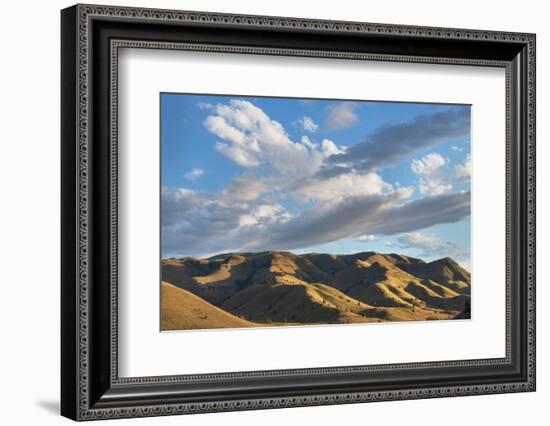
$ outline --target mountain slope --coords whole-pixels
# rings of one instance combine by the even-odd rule
[[[397,254],[383,254],[372,252],[365,252],[349,255],[309,254],[297,255],[287,252],[263,252],[259,253],[227,253],[204,259],[182,258],[162,260],[162,276],[164,280],[199,297],[210,304],[236,316],[260,323],[351,323],[381,321],[399,321],[460,318],[467,317],[464,309],[470,297],[470,274],[450,258],[446,258],[427,263],[422,260]]]
[[[397,265],[402,269],[418,277],[431,280],[452,289],[461,294],[470,294],[470,273],[463,268],[451,258],[447,257],[427,263],[422,262],[410,263],[398,262]]]
[[[253,285],[238,293],[223,304],[222,308],[251,320],[264,322],[323,323],[341,323],[370,322],[369,318],[364,318],[361,313],[372,306],[360,302],[345,295],[332,287],[321,284],[296,283],[298,284],[279,284],[271,286]]]
[[[234,316],[227,312],[217,307],[212,305],[200,298],[185,290],[180,289],[166,282],[161,282],[161,289],[162,294],[161,327],[162,331],[214,328],[233,328],[252,327],[258,325]]]

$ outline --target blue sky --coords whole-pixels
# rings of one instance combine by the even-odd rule
[[[340,254],[364,251],[397,252],[429,260],[450,255],[469,269],[470,265],[470,106],[460,105],[277,98],[175,94],[162,93],[161,100],[162,257],[205,256],[230,251],[288,250],[298,253],[315,251]]]

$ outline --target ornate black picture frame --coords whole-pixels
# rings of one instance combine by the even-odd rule
[[[62,267],[61,300],[62,339],[61,414],[75,420],[86,420],[377,401],[529,391],[535,391],[535,34],[298,19],[86,5],[76,5],[61,11],[62,97]],[[506,354],[505,358],[404,364],[375,365],[194,375],[122,378],[118,376],[117,277],[117,55],[120,47],[189,50],[367,60],[502,67],[506,72],[507,135],[506,200]]]

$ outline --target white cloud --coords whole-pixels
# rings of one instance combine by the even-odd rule
[[[254,209],[251,213],[245,214],[240,216],[239,221],[240,226],[261,226],[261,227],[273,224],[278,222],[283,223],[290,219],[290,214],[279,204],[261,204]]]
[[[184,177],[189,180],[193,181],[199,178],[204,175],[204,170],[203,170],[199,168],[193,168],[192,170],[186,173],[185,173]]]
[[[162,235],[163,255],[198,255],[204,253],[217,253],[229,250],[233,251],[253,242],[263,233],[268,232],[270,226],[289,220],[290,216],[282,206],[276,203],[264,200],[243,200],[238,197],[232,198],[223,193],[221,197],[217,194],[191,190],[184,188],[170,188],[162,187]]]
[[[337,155],[342,154],[346,152],[346,147],[344,146],[338,146],[332,141],[328,139],[324,139],[321,143],[323,153],[324,157],[329,157],[333,155]]]
[[[434,258],[439,258],[448,256],[460,259],[469,263],[469,252],[463,249],[456,243],[449,241],[442,241],[437,236],[416,232],[401,233],[397,238],[397,245],[402,249],[415,249],[419,251],[419,256],[424,257],[429,259]]]
[[[429,195],[439,195],[452,191],[452,185],[448,183],[443,183],[443,178],[440,170],[447,164],[447,160],[438,153],[426,154],[421,160],[416,159],[411,162],[411,169],[415,174],[419,176],[419,189],[421,193]]]
[[[239,165],[248,168],[254,168],[263,165],[271,167],[273,172],[285,177],[294,179],[312,175],[320,168],[325,154],[306,142],[296,143],[289,138],[282,125],[265,114],[263,110],[257,107],[248,101],[240,100],[233,100],[226,104],[217,104],[212,109],[213,115],[208,116],[204,123],[205,127],[225,142],[218,141],[215,146],[218,151]]]
[[[446,164],[446,160],[438,153],[432,153],[425,155],[421,160],[413,160],[411,164],[411,169],[414,173],[418,175],[429,176],[434,174],[439,169]]]
[[[433,196],[410,201],[414,188],[390,184],[372,169],[359,171],[350,167],[341,167],[338,173],[323,173],[333,158],[346,155],[350,149],[327,139],[317,142],[304,135],[299,142],[292,141],[281,124],[267,116],[262,110],[248,101],[234,100],[228,103],[204,106],[208,116],[204,123],[205,128],[219,138],[214,147],[220,153],[242,167],[246,168],[246,172],[233,178],[226,186],[217,192],[195,191],[184,188],[162,188],[162,235],[163,255],[195,255],[240,250],[253,251],[257,250],[298,249],[350,238],[367,242],[381,236],[412,232],[438,224],[455,222],[470,215],[470,193],[438,194],[438,188],[423,188],[434,181],[448,161],[435,152],[412,163],[410,168],[424,181],[421,188]],[[295,197],[287,204],[288,197]]]
[[[464,149],[455,145],[452,145],[451,148],[452,151],[457,152],[462,152],[463,150]]]
[[[312,179],[304,182],[295,188],[294,193],[301,199],[305,201],[310,200],[314,200],[322,202],[330,202],[334,203],[343,198],[352,197],[366,197],[381,194],[392,190],[392,185],[386,183],[377,173],[357,174],[355,171],[350,173],[338,175],[324,180]]]
[[[299,120],[298,119],[298,124],[306,131],[314,133],[318,128],[318,124],[316,124],[312,118],[308,116],[304,116],[304,117]]]
[[[236,145],[244,147],[248,144],[251,149],[255,151],[259,151],[257,145],[253,145],[253,141],[248,141],[244,133],[231,125],[221,116],[208,116],[204,124],[208,130],[224,140],[229,141]]]
[[[455,176],[459,179],[463,179],[465,180],[470,179],[472,170],[471,157],[468,153],[468,155],[463,163],[455,166]]]
[[[428,235],[417,232],[411,232],[409,233],[403,233],[397,238],[397,242],[403,247],[412,247],[421,248],[425,250],[433,250],[439,246],[440,242],[439,238],[435,236]]]
[[[236,144],[230,145],[219,142],[216,142],[215,146],[218,151],[233,161],[237,164],[243,167],[250,168],[259,166],[260,162],[258,158],[242,147]]]
[[[419,189],[421,193],[429,195],[438,195],[450,192],[452,189],[452,184],[444,184],[440,182],[442,181],[429,179],[421,178],[419,182]]]
[[[410,232],[442,223],[452,223],[470,215],[470,193],[449,194],[408,201],[411,192],[404,188],[373,195],[342,198],[336,202],[317,202],[293,217],[278,203],[260,198],[248,201],[234,200],[230,203],[226,202],[216,194],[194,191],[182,188],[176,189],[162,188],[162,233],[163,255],[188,256],[232,250],[258,251],[263,250],[289,250],[319,245],[348,238],[358,238],[364,234],[387,235]]]
[[[312,150],[316,150],[318,146],[318,144],[313,142],[308,136],[304,135],[301,139],[301,143],[307,147]]]
[[[346,128],[351,126],[357,122],[358,118],[353,109],[355,105],[353,102],[343,102],[336,105],[330,105],[328,108],[328,114],[325,121],[325,125],[332,130],[336,130]]]
[[[379,238],[378,236],[371,234],[363,234],[365,235],[360,235],[357,239],[360,241],[365,242],[369,242],[378,240]]]
[[[327,139],[323,139],[320,144],[315,142],[311,140],[308,136],[304,135],[301,139],[301,143],[312,151],[316,156],[320,155],[323,160],[333,155],[337,155],[345,153],[347,148],[346,146],[339,146],[335,144],[332,140]]]
[[[199,102],[198,105],[199,109],[203,110],[207,110],[213,108],[213,105],[211,103],[205,102]]]

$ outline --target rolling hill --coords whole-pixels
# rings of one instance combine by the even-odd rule
[[[445,258],[429,262],[397,254],[386,254],[367,252],[345,255],[318,254],[314,253],[298,255],[288,252],[262,252],[258,253],[226,253],[206,259],[187,258],[162,260],[162,278],[169,291],[163,290],[163,312],[168,309],[171,318],[170,327],[177,323],[188,328],[219,328],[223,322],[230,327],[275,325],[280,324],[329,324],[469,318],[470,282],[470,274],[451,258]],[[201,318],[209,313],[201,313],[208,308],[209,312],[216,308],[230,317],[219,321],[212,313],[208,321],[197,321],[197,314]],[[192,309],[194,302],[199,307],[196,315]],[[170,298],[185,300],[177,303]],[[232,322],[228,318],[246,323]],[[177,293],[178,288],[186,293]]]
[[[166,331],[170,330],[174,330],[216,328],[231,328],[250,327],[256,325],[234,316],[214,306],[200,298],[185,290],[180,289],[166,282],[162,282],[161,287],[162,297],[161,328]]]

